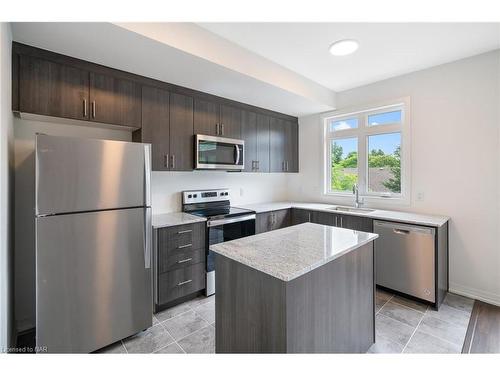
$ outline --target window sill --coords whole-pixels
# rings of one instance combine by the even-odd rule
[[[408,196],[392,197],[385,197],[369,195],[360,196],[364,202],[363,207],[375,208],[382,209],[396,207],[406,207],[410,206],[410,199]],[[351,206],[354,205],[354,195],[351,193],[338,193],[326,192],[328,193],[323,193],[323,197],[332,199],[332,204],[338,204],[347,205]]]

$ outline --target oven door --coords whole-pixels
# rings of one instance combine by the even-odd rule
[[[207,228],[208,234],[207,239],[208,243],[207,250],[207,258],[206,265],[207,275],[206,294],[210,295],[215,293],[215,253],[209,250],[210,246],[216,244],[223,242],[237,239],[255,234],[255,213],[243,216],[235,217],[218,220],[209,220],[207,223]]]
[[[212,169],[235,170],[240,170],[244,169],[244,140],[210,136],[197,134],[195,138],[195,150],[196,154],[195,161],[195,169]]]

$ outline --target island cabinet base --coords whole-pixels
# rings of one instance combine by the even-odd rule
[[[279,279],[217,254],[216,259],[216,353],[365,353],[375,341],[375,299],[373,242],[370,242],[322,266],[288,282]]]

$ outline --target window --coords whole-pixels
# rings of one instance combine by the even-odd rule
[[[409,174],[407,169],[409,153],[408,146],[408,105],[407,100],[401,100],[396,103],[345,114],[335,114],[324,116],[325,136],[325,194],[351,196],[354,184],[358,184],[360,195],[370,198],[390,198],[402,200],[407,198],[406,189]]]

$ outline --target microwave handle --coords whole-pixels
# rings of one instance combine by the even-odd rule
[[[236,153],[236,158],[235,165],[238,165],[239,164],[240,156],[240,150],[238,145],[235,145]]]

